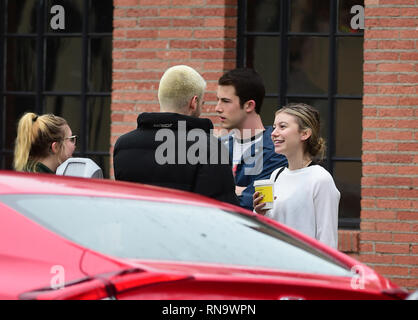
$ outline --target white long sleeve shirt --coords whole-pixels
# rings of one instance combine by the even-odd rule
[[[274,199],[273,209],[269,210],[266,215],[271,218],[318,240],[327,245],[337,249],[338,247],[338,210],[340,197],[340,193],[336,187],[332,176],[322,167],[318,165],[313,165],[297,170],[290,170],[287,168],[279,175],[274,185]],[[273,181],[277,174],[279,168],[273,172],[270,179]]]

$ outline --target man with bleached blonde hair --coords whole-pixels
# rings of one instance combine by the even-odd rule
[[[228,160],[228,152],[219,140],[212,135],[213,125],[209,119],[199,118],[201,111],[206,83],[202,76],[193,68],[183,65],[179,65],[167,69],[159,83],[158,97],[160,105],[160,112],[142,113],[137,118],[138,128],[119,137],[115,145],[113,157],[115,178],[120,180],[143,183],[189,191],[234,204],[238,204],[238,200],[235,194],[235,183]]]
[[[165,72],[160,81],[158,93],[158,97],[160,105],[160,112],[172,112],[179,113],[196,117],[199,117],[201,112],[201,108],[204,102],[203,99],[206,83],[202,76],[197,71],[190,67],[185,65],[179,65],[170,68]]]

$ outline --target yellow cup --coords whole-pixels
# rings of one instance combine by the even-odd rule
[[[259,193],[263,195],[263,198],[260,203],[266,203],[266,205],[262,208],[265,209],[271,209],[273,208],[273,204],[274,196],[273,198],[274,188],[274,183],[270,180],[257,180],[255,181],[254,182],[254,187],[256,192],[261,192]]]

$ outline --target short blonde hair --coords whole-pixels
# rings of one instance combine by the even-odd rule
[[[202,101],[205,88],[206,88],[206,83],[202,76],[197,71],[190,67],[185,65],[177,65],[166,70],[159,83],[158,96],[161,111],[179,111],[188,106],[188,104],[193,97],[197,96],[199,101]]]

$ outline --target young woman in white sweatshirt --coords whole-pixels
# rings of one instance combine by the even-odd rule
[[[325,151],[325,142],[320,136],[320,125],[319,112],[309,105],[299,103],[287,105],[276,112],[271,137],[273,141],[276,153],[285,155],[288,160],[288,168],[278,168],[272,174],[270,178],[274,183],[274,201],[272,210],[264,210],[265,203],[260,203],[262,196],[256,191],[253,196],[254,211],[267,216],[318,240],[334,248],[338,248],[338,209],[340,197],[340,193],[336,187],[332,177],[327,170],[312,161],[316,158],[322,158]]]

